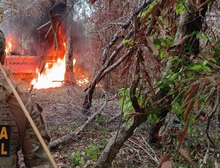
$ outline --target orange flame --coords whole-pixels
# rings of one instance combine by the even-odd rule
[[[6,47],[5,51],[7,55],[11,53],[12,51],[12,39],[10,35],[6,37]]]
[[[83,77],[85,78],[79,79],[78,78],[77,83],[79,86],[83,86],[89,83],[89,81],[88,77]]]
[[[63,59],[63,60],[59,58],[56,63],[55,62],[51,68],[50,67],[48,62],[45,66],[45,72],[41,74],[40,75],[38,68],[37,70],[38,78],[33,80],[32,83],[34,86],[34,88],[39,89],[46,88],[57,87],[62,86],[64,80],[65,68],[65,59]]]
[[[76,76],[77,80],[76,78],[76,81],[79,86],[84,86],[88,84],[89,83],[89,79],[86,74],[85,71],[82,66],[77,65],[77,60],[75,59],[73,59],[73,72]]]
[[[37,79],[33,79],[31,83],[35,89],[44,89],[54,87],[59,87],[63,85],[66,69],[65,55],[66,49],[66,39],[64,34],[63,36],[63,33],[61,29],[59,29],[58,34],[58,43],[59,41],[57,48],[52,48],[44,55],[52,57],[52,60],[49,61],[45,64],[43,72],[40,73],[38,69],[37,68],[36,72],[38,75]]]
[[[31,83],[35,89],[45,89],[55,87],[59,87],[63,85],[65,80],[66,66],[66,61],[65,57],[66,49],[66,38],[61,28],[57,31],[57,35],[58,41],[54,41],[51,45],[53,45],[44,55],[45,66],[40,71],[38,67],[36,70],[37,78],[33,79]],[[73,59],[73,74],[74,72],[76,78],[75,80],[79,86],[84,86],[88,84],[89,83],[89,79],[87,74],[85,73],[85,69],[82,64],[78,63],[76,59]],[[10,56],[13,51],[13,47],[17,49],[16,43],[17,45],[17,42],[15,38],[14,40],[10,34],[6,38],[6,54]]]

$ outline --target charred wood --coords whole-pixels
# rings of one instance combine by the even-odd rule
[[[67,36],[66,51],[66,66],[65,79],[66,83],[71,83],[69,84],[76,83],[74,78],[73,69],[73,58],[74,60],[73,55],[73,38],[72,34],[70,30],[71,26],[70,27],[67,31]]]

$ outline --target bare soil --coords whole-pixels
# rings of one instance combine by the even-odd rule
[[[79,86],[73,85],[66,85],[59,88],[43,89],[37,90],[33,90],[32,95],[34,99],[43,109],[42,115],[44,116],[49,128],[51,135],[51,141],[55,140],[73,131],[85,122],[89,116],[82,114],[82,108],[83,100],[85,95],[84,90],[85,88]],[[115,130],[119,127],[120,123],[120,119],[115,121],[111,123],[108,123],[109,119],[119,113],[120,111],[118,103],[119,101],[115,98],[108,102],[101,116],[96,119],[80,136],[74,137],[72,141],[66,144],[59,145],[56,149],[52,150],[52,153],[58,164],[59,168],[79,167],[83,167],[83,165],[76,166],[72,163],[71,156],[72,153],[78,151],[82,152],[86,150],[90,145],[94,145],[99,146],[100,150],[102,149]],[[93,105],[90,111],[90,115],[98,111],[105,101],[101,89],[97,89],[95,96],[94,94]],[[85,163],[84,167],[89,167],[95,162],[90,158],[85,158]],[[122,165],[118,167],[125,167],[125,165],[121,163],[123,159],[119,163]],[[132,153],[128,152],[128,156]],[[109,96],[114,98],[114,95]]]

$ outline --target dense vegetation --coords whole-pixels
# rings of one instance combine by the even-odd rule
[[[162,158],[158,167],[162,166],[164,161],[173,162],[177,167],[189,165],[195,166],[202,165],[208,162],[209,167],[215,166],[219,148],[218,140],[219,134],[219,100],[218,77],[219,37],[212,34],[210,30],[214,28],[214,24],[208,21],[207,13],[211,11],[217,3],[208,1],[203,1],[199,4],[189,1],[167,1],[161,1],[145,2],[143,6],[133,14],[133,15],[121,28],[104,50],[103,55],[104,62],[102,67],[94,81],[95,84],[103,78],[108,72],[115,70],[120,63],[124,67],[117,70],[123,76],[124,86],[119,92],[121,97],[120,104],[126,122],[110,141],[98,161],[96,167],[107,166],[109,161],[111,161],[124,142],[133,132],[137,126],[148,120],[152,125],[149,135],[149,141],[160,146],[163,150]],[[86,97],[84,107],[89,107],[95,85],[91,85]],[[114,1],[109,1],[110,8],[114,10]],[[183,162],[181,156],[188,162]],[[109,156],[106,152],[112,153]]]
[[[96,91],[96,86],[100,83],[109,94],[116,93],[121,110],[118,116],[122,118],[120,126],[108,141],[102,144],[91,144],[83,152],[77,151],[72,153],[71,158],[73,166],[83,166],[89,158],[95,162],[93,166],[97,168],[109,167],[124,144],[133,134],[139,126],[146,142],[146,146],[156,152],[158,157],[149,158],[147,167],[156,167],[160,168],[175,167],[218,167],[220,163],[220,112],[219,107],[220,99],[219,76],[220,64],[219,59],[220,55],[219,20],[219,1],[205,0],[198,1],[186,0],[161,0],[149,1],[141,0],[135,1],[125,0],[121,1],[111,0],[107,1],[95,0],[90,0],[90,5],[82,1],[67,1],[68,9],[73,11],[74,19],[79,21],[86,25],[86,31],[85,35],[88,40],[88,54],[92,60],[94,77],[90,77],[91,83],[86,90],[82,113],[88,114],[93,100],[93,95]],[[147,129],[142,129],[146,125]]]

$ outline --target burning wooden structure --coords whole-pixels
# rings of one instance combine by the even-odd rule
[[[89,81],[88,75],[89,77],[91,74],[91,62],[85,54],[87,45],[85,29],[82,23],[77,22],[77,20],[73,20],[71,9],[67,7],[65,2],[59,2],[45,12],[44,16],[23,16],[25,15],[14,16],[8,20],[0,25],[6,36],[7,45],[6,54],[6,60],[5,67],[10,70],[13,78],[18,81],[24,81],[29,84],[32,84],[34,88],[47,88],[60,86],[64,83],[76,83],[80,85],[86,85]]]
[[[36,70],[40,64],[40,61],[37,56],[28,56],[12,55],[14,56],[7,55],[6,57],[4,67],[5,65],[6,69],[9,69],[11,73],[12,73],[15,80],[32,80],[32,79],[37,77]]]
[[[6,52],[6,56],[5,67],[11,71],[12,77],[16,80],[23,80],[27,82],[31,82],[35,88],[46,88],[60,86],[65,81],[64,77],[66,72],[66,62],[67,60],[65,54],[66,54],[67,46],[65,18],[66,16],[66,3],[59,3],[52,7],[35,27],[31,34],[32,38],[26,46],[26,49],[22,48],[18,43],[19,39],[12,39],[17,38],[10,34],[6,38],[7,43]],[[20,46],[20,50],[18,49]]]

